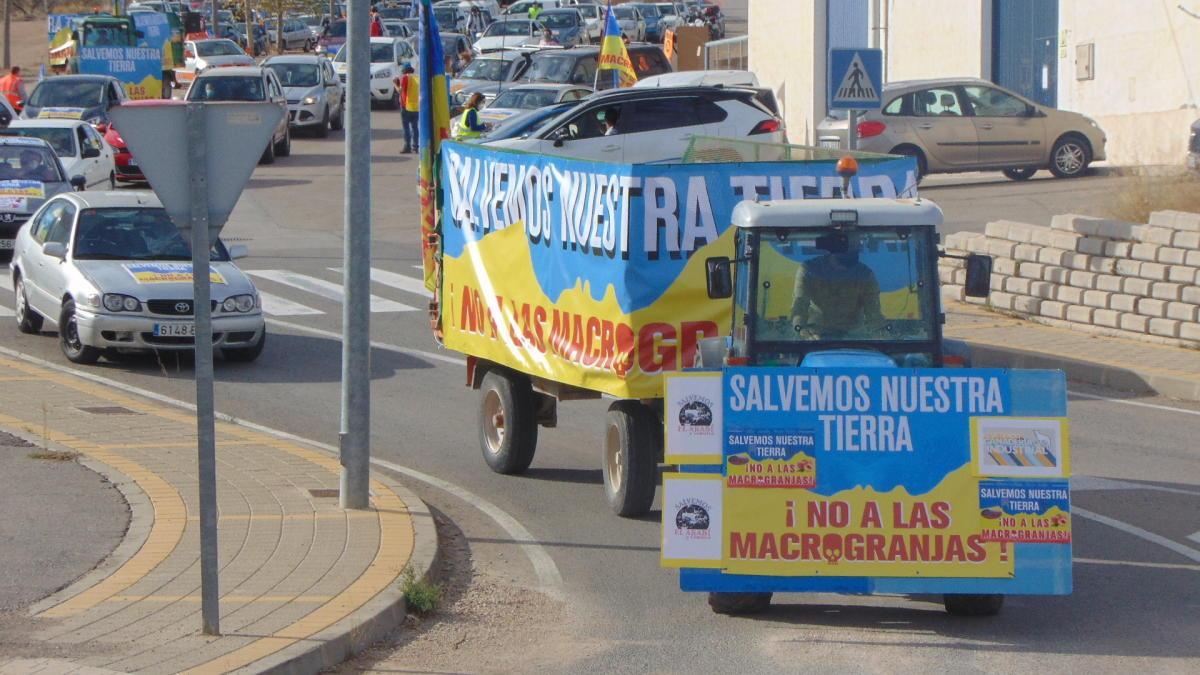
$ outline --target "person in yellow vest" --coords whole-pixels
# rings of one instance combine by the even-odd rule
[[[529,7],[528,12],[528,16],[531,21],[536,21],[541,14],[543,10],[540,2],[535,2]]]
[[[394,79],[394,83],[400,94],[402,126],[404,137],[404,147],[401,153],[411,153],[419,151],[419,95],[420,81],[411,64],[403,67],[403,76]]]
[[[454,130],[454,136],[456,140],[467,140],[480,137],[488,128],[479,121],[478,110],[483,101],[483,93],[475,92],[469,99],[464,110],[457,123]]]

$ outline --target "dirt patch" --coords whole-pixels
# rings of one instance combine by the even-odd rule
[[[433,509],[439,537],[439,560],[435,570],[436,581],[442,585],[444,592],[441,609],[423,618],[410,615],[404,625],[368,651],[328,672],[344,675],[352,673],[431,672],[509,673],[569,669],[569,664],[591,655],[594,650],[573,628],[576,623],[568,606],[536,591],[518,586],[496,574],[480,568],[472,557],[469,545],[461,531],[441,513]]]
[[[1128,179],[1110,196],[1103,215],[1124,221],[1138,223],[1147,223],[1151,212],[1161,210],[1172,210],[1190,212],[1200,212],[1200,176],[1190,173],[1170,176],[1135,176]]]

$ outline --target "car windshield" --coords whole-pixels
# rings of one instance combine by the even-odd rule
[[[333,38],[346,38],[347,24],[345,20],[339,20],[331,23],[325,33],[325,36]]]
[[[473,61],[457,76],[462,79],[474,79],[494,81],[502,81],[512,61],[498,59],[478,58]]]
[[[455,36],[450,36],[442,35],[441,38],[444,54],[459,54],[459,39]]]
[[[576,60],[568,56],[554,55],[547,53],[540,53],[533,56],[529,69],[525,76],[528,80],[565,83],[569,81]]]
[[[136,260],[191,261],[190,245],[162,208],[91,208],[82,210],[79,215],[72,251],[75,260]],[[214,261],[228,261],[228,253],[219,241],[211,250],[210,259]]]
[[[93,107],[101,104],[103,98],[104,82],[95,80],[58,80],[51,78],[45,80],[36,87],[29,101],[30,105],[37,108],[48,107]]]
[[[283,87],[312,87],[318,85],[320,81],[320,73],[319,68],[316,64],[302,63],[271,63],[267,66],[274,71]]]
[[[383,22],[384,33],[388,37],[406,37],[407,33],[407,30],[405,26],[399,22],[395,21]]]
[[[215,56],[238,55],[243,54],[242,50],[233,42],[229,40],[209,40],[196,43],[197,55],[202,57]]]
[[[248,76],[244,77],[234,76],[211,76],[199,78],[188,91],[187,101],[264,101],[263,81],[260,77]]]
[[[395,57],[395,46],[391,43],[372,43],[370,59],[371,63],[391,63]]]
[[[384,8],[378,9],[378,14],[381,19],[400,19],[407,18],[409,14],[409,10],[405,8],[396,7],[398,8]]]
[[[458,14],[456,8],[450,7],[440,7],[433,10],[435,19],[438,25],[439,29],[444,29],[454,27],[457,23]]]
[[[617,19],[622,20],[634,20],[636,16],[634,9],[630,7],[623,6],[619,6],[612,9]]]
[[[113,24],[99,26],[85,25],[83,32],[83,46],[92,46],[131,45],[128,28],[121,24]]]
[[[36,127],[30,127],[18,128],[10,127],[0,133],[4,135],[39,138],[47,141],[59,157],[74,157],[76,153],[75,134],[74,129],[70,128]]]
[[[60,171],[58,163],[51,150],[44,147],[24,145],[0,145],[0,180],[30,180],[44,182],[64,182],[65,180]]]
[[[658,7],[656,5],[648,4],[639,4],[635,6],[642,12],[644,17],[658,17],[659,15]]]
[[[852,231],[826,229],[762,235],[758,262],[753,324],[757,341],[801,343],[819,341],[923,341],[932,339],[935,314],[931,291],[921,272],[937,262],[928,260],[927,241],[909,229],[860,228]],[[749,275],[739,275],[739,286],[748,282]]]
[[[534,109],[553,104],[559,93],[553,90],[511,89],[498,96],[488,107],[499,109]]]
[[[598,18],[600,8],[598,5],[582,4],[575,7],[580,13],[584,15],[584,17],[589,19]]]
[[[299,18],[306,25],[310,27],[321,27],[322,17],[314,15],[306,15]]]
[[[506,20],[492,23],[483,33],[483,37],[510,36],[527,36],[531,34],[531,24],[527,21],[518,21]]]
[[[660,15],[665,16],[671,16],[676,15],[675,8],[673,4],[657,4],[656,7]]]
[[[578,21],[576,13],[573,10],[565,12],[545,12],[538,16],[538,20],[544,25],[552,29],[558,29],[569,28],[577,25]]]

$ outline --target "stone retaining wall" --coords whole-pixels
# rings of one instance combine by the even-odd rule
[[[948,253],[983,253],[994,257],[990,298],[967,298],[964,294],[965,269],[963,261],[944,257],[939,264],[943,298],[979,304],[1054,325],[1172,344],[1200,345],[1200,214],[1170,211],[1153,212],[1147,225],[1071,214],[1055,216],[1050,227],[1001,220],[987,224],[985,233],[954,233],[944,239]]]

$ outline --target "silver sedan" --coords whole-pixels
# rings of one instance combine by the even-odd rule
[[[190,248],[151,191],[65,193],[48,200],[19,231],[11,270],[16,298],[16,319],[21,332],[36,333],[48,322],[58,328],[61,349],[70,362],[85,364],[96,362],[100,356],[126,350],[192,350],[195,336]],[[214,344],[229,361],[252,361],[261,354],[266,340],[264,320],[256,288],[231,260],[245,255],[244,247],[227,248],[219,241],[211,251],[211,276]]]

